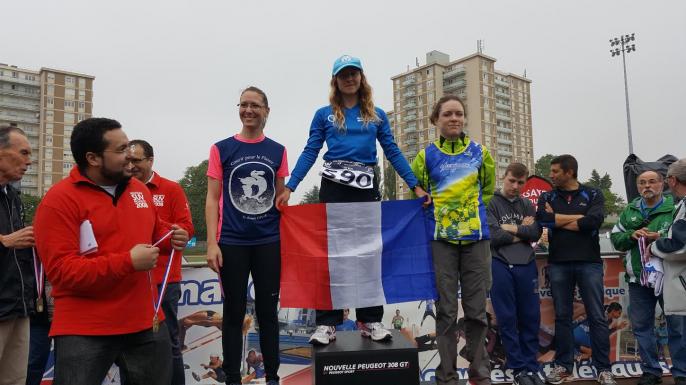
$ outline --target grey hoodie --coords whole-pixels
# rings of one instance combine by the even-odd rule
[[[488,206],[488,222],[491,239],[490,243],[492,256],[510,265],[524,265],[535,259],[535,254],[530,242],[537,242],[541,235],[542,227],[536,222],[531,225],[520,225],[525,217],[530,216],[535,217],[536,211],[533,205],[529,200],[518,197],[511,201],[503,195],[500,191],[496,191]],[[515,236],[501,228],[501,224],[512,224],[518,226],[518,231],[516,235],[521,241],[513,243]]]

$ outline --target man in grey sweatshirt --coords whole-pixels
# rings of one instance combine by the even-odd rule
[[[491,300],[496,316],[502,341],[506,352],[508,368],[512,369],[514,374],[513,385],[542,385],[543,383],[536,355],[538,350],[538,334],[540,322],[540,310],[538,288],[538,274],[532,242],[538,241],[543,230],[535,220],[535,206],[528,200],[519,196],[529,174],[527,167],[520,163],[512,163],[507,168],[503,177],[503,191],[497,191],[488,206],[488,224],[491,235],[492,269],[493,282],[491,290]]]

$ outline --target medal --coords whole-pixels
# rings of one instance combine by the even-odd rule
[[[40,298],[38,298],[37,301],[36,306],[37,312],[43,312],[44,308],[43,305],[43,301],[42,297]]]
[[[153,322],[152,327],[153,332],[156,333],[159,331],[159,321],[156,313],[153,318]]]

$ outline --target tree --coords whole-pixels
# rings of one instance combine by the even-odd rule
[[[625,204],[623,198],[611,191],[612,184],[611,177],[606,173],[601,177],[599,173],[596,169],[593,169],[591,173],[591,178],[584,184],[601,190],[605,200],[605,210],[606,214],[619,214],[624,208]]]
[[[308,204],[319,203],[319,186],[315,185],[308,191],[307,191],[301,200],[299,204]]]
[[[539,158],[535,163],[534,170],[534,174],[541,177],[548,178],[550,171],[550,162],[555,156],[551,154],[546,154]]]
[[[384,171],[384,176],[382,182],[383,189],[382,193],[383,197],[383,200],[397,200],[396,189],[397,191],[396,175],[395,170],[390,162],[387,162],[387,165]]]
[[[32,224],[34,218],[35,212],[42,198],[34,196],[27,194],[21,194],[20,196],[23,206],[23,210],[24,222],[27,227]]]
[[[187,168],[182,179],[179,182],[183,189],[187,197],[192,217],[195,232],[195,236],[199,239],[204,240],[207,235],[207,231],[205,219],[205,208],[207,189],[207,177],[208,161],[206,160],[195,166],[191,166]]]

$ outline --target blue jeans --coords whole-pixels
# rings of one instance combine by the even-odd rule
[[[676,315],[667,315],[666,319],[668,330],[668,345],[672,362],[672,367],[669,369],[674,377],[686,377],[686,316]]]
[[[549,276],[555,311],[555,363],[562,366],[570,373],[573,368],[575,343],[573,333],[573,314],[574,292],[575,286],[578,286],[585,310],[589,326],[592,352],[592,361],[597,371],[610,370],[609,353],[609,332],[607,320],[604,309],[603,276],[603,263],[572,262],[568,263],[550,263]]]
[[[50,327],[50,324],[35,321],[31,318],[30,333],[29,355],[26,385],[40,385],[49,356],[51,344],[51,340],[48,335]]]
[[[172,364],[172,380],[171,385],[185,385],[185,376],[183,359],[179,337],[178,312],[178,304],[181,294],[180,282],[169,282],[167,286],[161,306],[165,315],[165,321],[169,334],[171,344]],[[161,285],[158,285],[158,290],[161,289]]]
[[[662,376],[662,369],[659,362],[657,348],[657,339],[655,333],[655,308],[658,300],[662,306],[662,296],[656,297],[652,288],[645,287],[637,283],[629,283],[629,316],[632,328],[633,334],[638,344],[641,361],[641,369],[643,373],[649,373],[658,376]]]
[[[537,359],[537,355],[539,344],[538,336],[540,323],[540,306],[538,288],[538,272],[535,260],[525,265],[509,265],[496,258],[492,258],[492,269],[493,283],[491,289],[491,300],[498,324],[500,334],[507,356],[507,366],[516,374],[523,371],[539,372],[540,368]]]
[[[158,333],[148,329],[140,332],[120,335],[96,336],[82,336],[74,335],[58,336],[54,338],[55,352],[55,368],[54,385],[90,385],[102,383],[109,369],[114,362],[118,365],[127,384],[168,385],[171,380],[171,349],[168,332],[165,323],[161,323]]]

